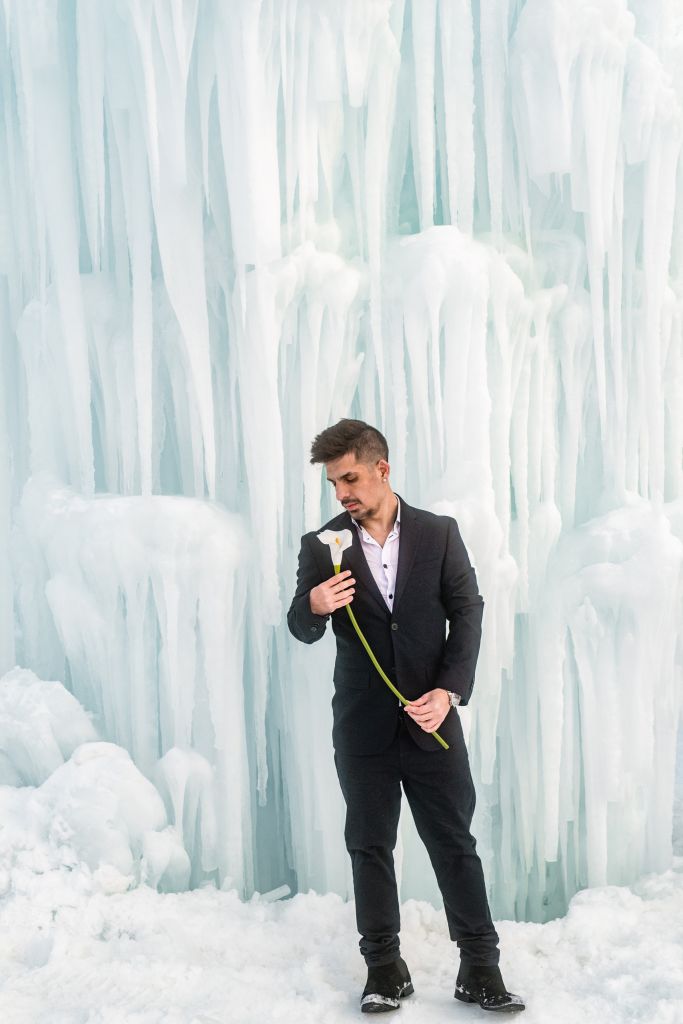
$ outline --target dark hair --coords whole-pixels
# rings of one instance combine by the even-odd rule
[[[372,464],[381,459],[388,460],[388,447],[386,439],[377,429],[362,421],[345,418],[318,434],[311,445],[311,464],[331,462],[349,453],[354,453],[357,460]]]

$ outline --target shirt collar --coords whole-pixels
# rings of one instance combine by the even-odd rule
[[[397,529],[400,533],[400,526],[401,506],[400,499],[397,494],[397,509],[396,518],[392,529]],[[358,531],[362,535],[363,529],[362,524],[354,519],[352,519]]]

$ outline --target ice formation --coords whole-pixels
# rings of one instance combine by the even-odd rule
[[[299,538],[336,512],[319,467],[308,466],[308,445],[320,429],[346,413],[376,423],[389,438],[393,486],[413,504],[456,515],[478,572],[485,603],[484,640],[472,704],[462,711],[479,798],[475,822],[495,915],[540,920],[561,913],[578,887],[631,880],[670,863],[676,730],[680,714],[683,527],[683,13],[675,0],[277,0],[273,4],[6,1],[0,12],[0,503],[0,671],[19,666],[64,683],[105,741],[124,747],[164,799],[192,859],[191,883],[229,880],[244,894],[276,888],[352,892],[342,836],[343,810],[330,750],[331,640],[301,651],[286,633],[282,612],[292,592]],[[409,819],[397,851],[403,895],[439,899]],[[25,786],[17,755],[2,749],[1,779]],[[27,751],[36,764],[49,762],[48,750]]]
[[[4,758],[16,771],[16,778],[8,778],[5,770],[0,788],[0,894],[28,895],[35,884],[59,890],[71,885],[81,896],[87,892],[123,892],[143,881],[164,891],[182,890],[189,884],[191,865],[181,834],[168,816],[159,792],[134,764],[127,750],[112,743],[99,741],[93,726],[73,696],[58,682],[41,681],[29,670],[14,670],[0,679],[0,738]]]
[[[98,736],[89,717],[74,696],[59,683],[41,680],[30,670],[15,669],[5,674],[0,689],[0,778],[2,785],[22,786],[39,786],[83,743],[96,740]]]

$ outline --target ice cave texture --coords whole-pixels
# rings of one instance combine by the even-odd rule
[[[145,881],[167,891],[213,883],[239,891],[353,894],[331,743],[332,635],[306,648],[290,637],[283,617],[293,593],[300,537],[340,511],[321,467],[308,464],[311,438],[343,415],[369,420],[388,436],[392,486],[411,504],[457,517],[485,599],[483,640],[472,701],[461,711],[478,797],[474,825],[495,917],[539,922],[558,916],[580,888],[618,884],[670,867],[683,660],[683,3],[673,0],[3,0],[0,23],[0,675],[0,791],[6,814],[39,822],[46,862],[78,857],[113,891]],[[441,898],[408,811],[404,813],[396,855],[402,898]],[[6,868],[30,854],[3,844]]]

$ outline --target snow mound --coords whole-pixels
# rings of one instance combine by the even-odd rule
[[[97,739],[97,734],[86,711],[60,682],[40,680],[31,670],[16,667],[0,678],[0,784],[19,786],[37,786],[69,758],[76,747],[86,742]]]

